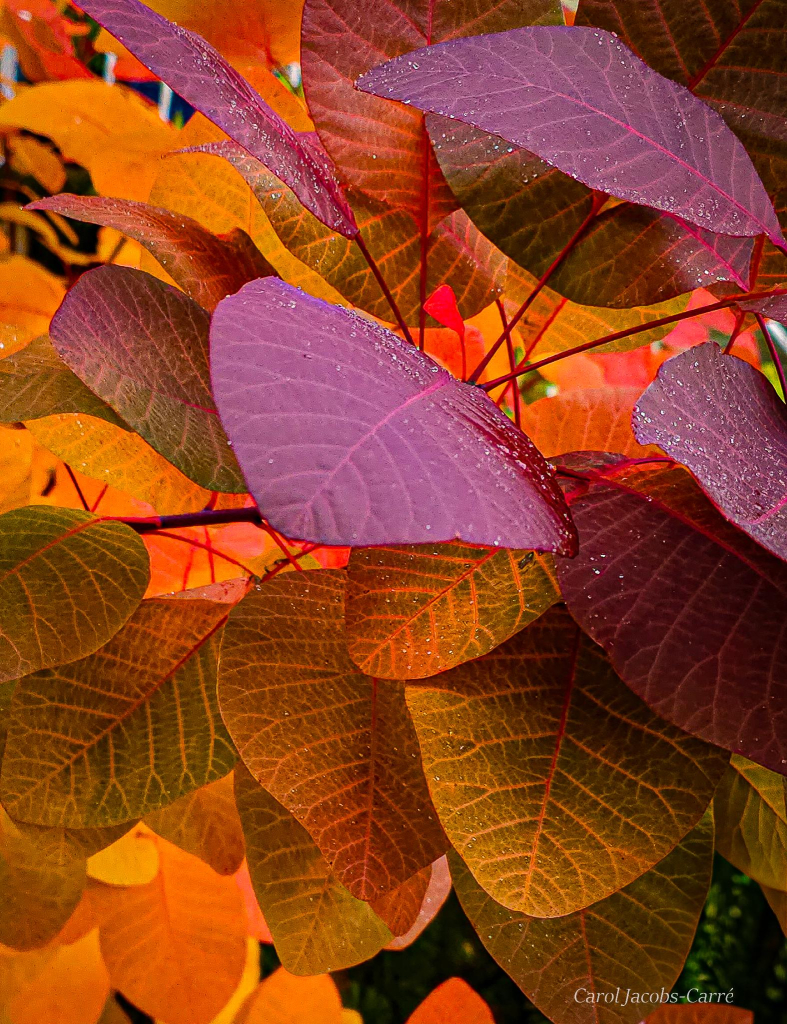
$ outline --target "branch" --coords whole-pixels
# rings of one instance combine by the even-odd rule
[[[101,517],[109,520],[123,522],[138,533],[142,534],[156,532],[163,530],[172,530],[196,526],[215,526],[233,523],[247,522],[261,527],[265,526],[258,508],[245,508],[217,510],[210,509],[192,513],[144,517]]]

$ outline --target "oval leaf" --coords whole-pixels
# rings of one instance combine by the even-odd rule
[[[681,467],[638,472],[623,465],[582,473],[571,505],[581,536],[580,554],[573,560],[557,560],[562,595],[580,624],[607,651],[621,678],[659,714],[687,731],[787,775],[787,639],[783,627],[787,614],[787,566],[722,519]]]
[[[621,683],[601,650],[584,635],[563,607],[553,609],[496,651],[420,686],[408,686],[407,698],[417,732],[432,797],[450,840],[487,893],[504,906],[538,917],[558,917],[586,907],[632,881],[663,858],[702,816],[728,761],[722,753],[661,721]]]
[[[87,513],[65,509],[32,506],[0,515],[0,681],[18,678],[27,673],[69,662],[96,651],[119,630],[137,607],[147,587],[149,572],[147,551],[138,535],[122,523],[103,521]]]
[[[671,987],[683,967],[710,884],[714,828],[709,814],[697,827],[657,865],[618,892],[582,911],[557,919],[542,920],[509,910],[490,899],[455,853],[448,855],[459,900],[487,950],[543,1013],[556,1024],[637,1024],[652,1007],[624,997],[628,988],[633,993],[648,993]],[[613,996],[619,987],[622,994],[617,1002]]]
[[[324,223],[349,237],[358,232],[353,217],[332,174],[328,160],[307,134],[296,134],[236,70],[202,37],[167,20],[137,0],[84,0],[80,7],[119,40],[144,64],[177,93],[261,161],[294,190],[303,205]]]
[[[59,194],[30,204],[27,209],[44,210],[77,220],[109,227],[122,232],[143,245],[187,294],[207,310],[212,310],[223,297],[237,291],[248,281],[276,273],[244,231],[237,229],[225,236],[217,236],[192,219],[145,203],[113,198]]]
[[[408,544],[455,539],[491,546],[573,551],[573,531],[566,507],[545,463],[532,445],[478,388],[462,383],[388,330],[340,307],[331,306],[272,278],[250,283],[218,306],[211,325],[211,368],[217,405],[249,486],[264,516],[287,536],[336,545]]]
[[[559,599],[550,559],[531,552],[472,547],[456,544],[431,547],[355,549],[349,561],[346,609],[346,631],[349,654],[366,674],[392,679],[422,679],[482,655],[515,634]]]
[[[357,83],[363,91],[412,104],[422,110],[455,117],[528,150],[596,190],[674,214],[705,229],[732,235],[766,234],[776,242],[785,243],[776,215],[746,150],[718,114],[693,96],[687,89],[655,73],[609,32],[589,28],[544,26],[444,42],[397,58],[362,76]]]
[[[691,348],[662,364],[655,379],[638,401],[632,420],[638,441],[644,444],[654,444],[691,470],[703,490],[725,516],[770,551],[787,561],[787,409],[765,376],[750,364],[733,356],[724,355],[716,344],[710,343]]]
[[[15,817],[38,824],[80,827],[112,824],[133,820],[230,771],[237,757],[219,718],[215,695],[218,635],[230,607],[220,601],[179,598],[145,600],[123,629],[97,653],[71,665],[30,675],[18,683],[9,713],[9,728],[0,787],[4,804]]]
[[[223,640],[219,688],[220,711],[243,760],[256,779],[306,827],[341,882],[356,897],[369,900],[395,888],[446,851],[446,841],[431,805],[418,754],[418,743],[408,715],[401,683],[379,682],[361,673],[348,656],[343,635],[345,573],[328,570],[282,575],[251,592],[231,615]]]
[[[64,362],[157,451],[191,479],[209,489],[243,493],[246,488],[219,421],[209,387],[208,350],[209,315],[198,304],[179,291],[142,272],[113,266],[99,268],[82,276],[63,301],[52,322],[50,332],[54,345]]]

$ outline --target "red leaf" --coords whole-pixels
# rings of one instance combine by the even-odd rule
[[[455,331],[463,342],[465,337],[465,324],[457,307],[455,295],[450,285],[443,284],[429,297],[424,305],[424,310],[442,325]]]

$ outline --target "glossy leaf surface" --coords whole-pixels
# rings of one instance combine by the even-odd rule
[[[177,290],[142,272],[107,266],[83,275],[67,296],[52,322],[50,333],[59,355],[74,372],[165,458],[200,485],[217,490],[244,492],[246,488],[223,431],[210,393],[208,361],[209,315],[195,302]]]
[[[461,904],[488,951],[543,1013],[558,1024],[627,1024],[641,1021],[651,1007],[630,1000],[624,1006],[626,989],[638,994],[669,989],[679,974],[690,947],[710,883],[713,843],[713,822],[708,815],[666,858],[624,888],[589,907],[558,919],[541,920],[503,908],[480,887],[456,853],[450,855],[451,871]],[[621,987],[621,1000],[593,999],[597,993],[614,992]]]
[[[211,325],[211,371],[217,405],[252,494],[266,518],[286,535],[329,544],[421,543],[459,538],[472,543],[571,552],[574,536],[566,508],[539,453],[479,389],[463,384],[392,333],[348,311],[325,304],[273,279],[253,283],[219,305]]]
[[[107,29],[162,80],[266,165],[294,190],[303,204],[328,225],[349,236],[357,231],[352,215],[334,179],[326,157],[308,136],[297,135],[211,45],[199,36],[168,21],[137,0],[85,0],[81,8]]]
[[[236,797],[246,839],[248,863],[254,889],[272,934],[277,953],[284,967],[292,973],[300,975],[318,974],[348,967],[374,956],[391,938],[391,932],[366,903],[354,898],[338,880],[307,831],[290,813],[256,782],[245,768],[236,770]]]
[[[356,897],[370,900],[398,886],[445,852],[446,843],[430,802],[418,755],[418,743],[407,712],[402,683],[375,680],[359,671],[347,653],[343,638],[345,573],[329,570],[278,577],[252,591],[232,614],[223,638],[219,691],[222,716],[242,758],[254,777],[305,826],[345,887]]]
[[[582,539],[578,557],[558,562],[558,575],[563,596],[579,623],[608,653],[620,676],[661,716],[696,735],[784,774],[787,769],[785,734],[785,668],[787,652],[782,626],[787,610],[787,571],[785,564],[724,521],[682,469],[615,471],[614,464],[607,476],[591,470],[588,483],[578,484],[571,508]],[[707,608],[717,608],[720,614],[708,616]]]
[[[454,544],[430,547],[355,549],[349,563],[346,608],[346,629],[349,652],[356,664],[367,674],[392,679],[420,679],[483,655],[518,631],[558,600],[551,560],[532,552],[477,548]]]
[[[30,507],[4,513],[0,518],[0,680],[14,679],[31,672],[75,660],[96,651],[122,627],[140,603],[148,581],[148,557],[140,538],[124,524],[102,521],[86,513],[56,508]]]
[[[652,867],[697,823],[707,806],[728,760],[723,754],[663,723],[621,683],[602,651],[585,637],[565,610],[556,607],[494,652],[419,686],[409,686],[407,698],[417,732],[432,797],[450,840],[486,891],[504,906],[538,917],[557,917],[572,913],[610,895]]]
[[[677,215],[703,229],[735,235],[768,234],[775,242],[784,242],[778,220],[745,149],[719,116],[684,89],[653,72],[607,31],[557,26],[522,29],[468,40],[454,40],[401,57],[361,77],[359,88],[391,99],[406,100],[417,108],[461,119],[533,153],[596,190]],[[564,74],[567,67],[573,69],[569,84]]]
[[[218,633],[230,609],[224,602],[189,597],[144,601],[125,627],[99,652],[72,665],[27,676],[17,686],[11,708],[1,787],[4,804],[15,817],[40,824],[73,826],[108,825],[131,820],[168,803],[203,784],[229,773],[237,757],[218,715],[215,692]]]
[[[692,348],[663,364],[656,379],[638,401],[633,421],[637,438],[643,443],[658,445],[664,452],[687,467],[723,515],[772,552],[787,561],[787,410],[764,375],[742,359],[723,355],[717,345],[711,343]]]
[[[274,273],[273,269],[245,232],[238,229],[222,237],[213,234],[196,221],[144,203],[100,197],[59,194],[31,204],[29,209],[49,211],[74,219],[113,228],[140,242],[185,292],[209,312],[227,295],[236,292],[247,282]]]

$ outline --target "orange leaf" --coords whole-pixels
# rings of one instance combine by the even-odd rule
[[[481,1024],[494,1024],[494,1019],[487,1003],[462,979],[455,977],[448,979],[431,992],[410,1017],[407,1024]]]
[[[452,887],[452,882],[446,857],[444,856],[433,863],[428,885],[421,904],[417,917],[408,931],[394,938],[385,949],[398,950],[403,949],[412,944],[436,916],[450,894]]]
[[[236,1024],[341,1024],[342,1006],[338,991],[330,975],[325,974],[312,977],[300,977],[290,974],[283,968],[279,968],[261,983],[255,992],[249,997],[237,1019]]]

